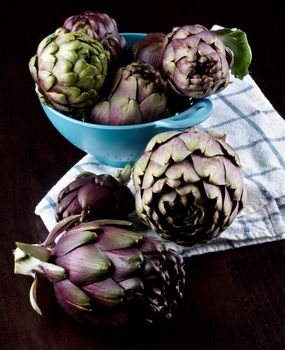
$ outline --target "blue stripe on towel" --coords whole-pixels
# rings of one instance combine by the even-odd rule
[[[284,169],[285,167],[285,162],[283,158],[279,152],[274,146],[261,128],[245,114],[237,107],[226,98],[223,96],[219,96],[222,101],[234,112],[237,114],[245,121],[264,139],[278,160],[280,165],[282,165]]]

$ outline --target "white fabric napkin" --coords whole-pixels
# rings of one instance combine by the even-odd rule
[[[285,233],[285,122],[263,94],[252,78],[248,75],[242,81],[232,77],[230,85],[221,93],[214,95],[211,99],[213,103],[213,111],[210,117],[199,126],[205,129],[216,129],[224,131],[227,135],[227,141],[237,152],[240,157],[248,193],[248,202],[246,208],[239,214],[230,227],[217,238],[208,243],[190,248],[180,246],[171,242],[166,242],[169,246],[179,251],[184,257],[260,243],[284,239]],[[86,155],[68,171],[37,205],[35,213],[41,217],[49,231],[55,224],[54,214],[57,206],[56,198],[59,191],[66,185],[74,179],[76,175],[83,171],[90,171],[98,174],[107,173],[113,175],[119,170],[103,165],[90,155]],[[136,221],[139,229],[145,232],[145,234],[157,235],[139,222],[134,214],[132,219]],[[130,181],[129,187],[133,190],[133,185]]]

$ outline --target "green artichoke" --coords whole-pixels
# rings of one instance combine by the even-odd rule
[[[148,122],[163,118],[169,115],[169,110],[167,104],[167,82],[162,76],[160,72],[151,65],[142,63],[133,62],[122,68],[118,68],[111,90],[107,99],[96,104],[91,111],[90,122],[98,124],[121,125],[136,124]]]
[[[197,128],[191,128],[184,131],[174,131],[162,133],[155,136],[149,141],[144,153],[134,166],[133,171],[133,180],[136,192],[136,211],[141,220],[166,239],[172,240],[182,245],[187,245],[191,246],[197,243],[205,242],[217,236],[230,225],[245,204],[246,198],[246,192],[239,159],[236,153],[225,141],[225,135],[215,132],[207,132]]]
[[[129,229],[132,224],[126,221],[106,220],[99,220],[73,226],[78,219],[79,215],[68,217],[57,224],[43,244],[37,245],[21,243],[16,243],[15,258],[15,274],[31,275],[34,279],[30,293],[30,300],[33,308],[41,314],[36,298],[37,274],[41,274],[47,277],[53,284],[56,297],[58,302],[67,313],[81,322],[107,326],[115,326],[125,324],[131,321],[145,321],[149,323],[157,323],[170,318],[177,304],[182,298],[181,290],[184,284],[185,276],[182,259],[176,252],[166,249],[164,244],[152,238],[144,237],[140,234]],[[61,234],[60,239],[54,241]]]
[[[117,59],[122,51],[126,44],[125,39],[121,36],[119,34],[117,26],[115,19],[111,18],[107,15],[99,12],[86,11],[81,14],[68,17],[64,22],[63,27],[73,32],[77,31],[81,31],[92,37],[100,42],[106,50],[110,51],[112,59]]]
[[[56,220],[58,221],[73,214],[80,214],[81,216],[80,220],[84,221],[97,218],[124,218],[135,209],[134,201],[134,197],[131,191],[127,186],[122,184],[113,176],[106,174],[98,175],[86,172],[88,173],[81,173],[77,178],[62,189],[58,195],[58,200],[59,204],[56,211]]]
[[[43,39],[38,47],[36,55],[32,57],[29,63],[30,72],[36,84],[36,90],[42,102],[64,112],[75,112],[92,106],[99,98],[99,92],[105,80],[107,73],[110,55],[98,41],[81,32],[76,32],[72,33],[63,28],[59,28],[52,34]]]

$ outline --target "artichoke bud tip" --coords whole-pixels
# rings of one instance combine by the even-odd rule
[[[76,178],[76,180],[86,176],[95,176],[95,174],[91,172],[87,171],[85,171],[80,173],[76,176],[75,180]]]

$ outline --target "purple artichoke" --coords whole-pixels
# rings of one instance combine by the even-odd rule
[[[70,31],[74,32],[81,31],[92,37],[97,40],[102,44],[104,48],[110,52],[112,59],[117,59],[126,44],[125,40],[119,33],[117,28],[117,24],[115,19],[111,18],[106,14],[97,12],[87,11],[79,15],[69,16],[64,22],[63,26]]]
[[[53,285],[57,301],[66,312],[76,319],[84,323],[108,326],[118,326],[131,321],[143,321],[156,324],[171,318],[177,304],[181,300],[185,274],[181,257],[175,252],[167,249],[164,244],[150,237],[144,237],[138,233],[130,230],[131,223],[125,221],[107,220],[99,220],[77,225],[71,228],[68,227],[78,220],[78,216],[71,216],[56,225],[43,244],[39,245],[20,243],[16,243],[17,248],[14,253],[15,257],[15,273],[33,276],[34,280],[31,288],[30,297],[31,304],[35,311],[41,314],[36,298],[37,274],[45,275]],[[55,239],[62,234],[56,243]]]
[[[161,75],[161,73],[152,66],[148,64],[134,62],[124,67],[118,69],[108,99],[97,103],[91,111],[90,121],[98,124],[121,125],[135,124],[148,122],[163,118],[169,115],[166,93],[167,91],[167,83]]]
[[[165,39],[165,48],[162,60],[163,71],[167,76],[172,86],[179,94],[195,98],[202,98],[221,91],[228,85],[230,76],[230,61],[227,56],[229,51],[223,43],[219,36],[213,32],[200,25],[188,25],[183,27],[174,28],[172,32],[167,35]]]
[[[110,175],[97,175],[90,173],[82,173],[72,182],[62,189],[58,195],[58,200],[59,204],[56,213],[56,220],[58,221],[71,215],[77,214],[81,214],[81,221],[86,221],[87,219],[104,218],[124,218],[134,210],[134,196],[128,187],[120,183],[117,179]]]
[[[162,59],[164,51],[165,41],[164,43],[165,35],[166,34],[158,32],[150,33],[144,38],[135,43],[132,47],[132,51],[133,57],[136,60],[153,65],[156,68],[160,70],[162,66]]]

